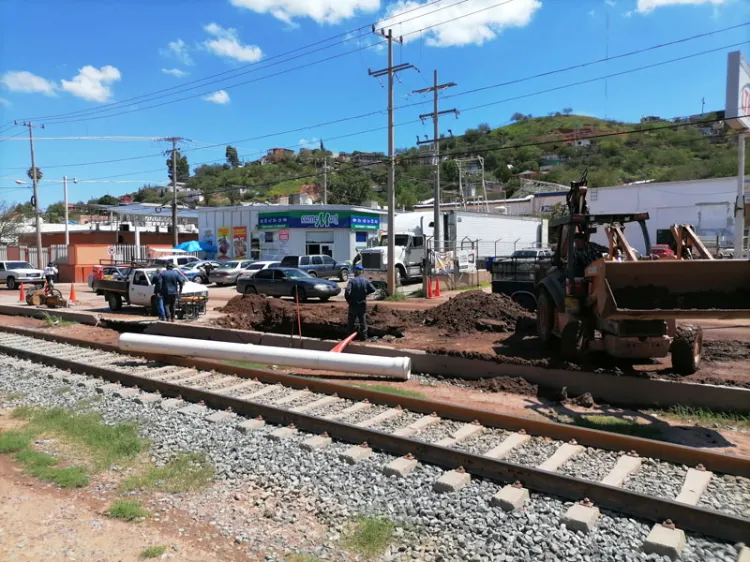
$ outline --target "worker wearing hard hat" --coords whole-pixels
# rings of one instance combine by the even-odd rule
[[[374,293],[375,289],[368,279],[361,277],[363,270],[362,264],[358,264],[353,267],[354,277],[349,279],[344,295],[348,305],[348,329],[350,334],[355,333],[355,323],[359,322],[359,335],[361,340],[366,340],[368,335],[368,330],[366,318],[366,309],[367,311],[366,299],[367,295]]]

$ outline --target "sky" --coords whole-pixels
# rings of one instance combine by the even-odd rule
[[[27,202],[32,192],[25,174],[31,163],[27,129],[12,122],[32,121],[37,165],[45,175],[39,187],[42,207],[62,199],[62,177],[78,179],[69,185],[70,201],[132,192],[145,183],[161,185],[168,181],[163,152],[171,146],[161,138],[177,136],[191,166],[223,162],[226,143],[237,147],[242,160],[255,160],[271,147],[318,147],[321,140],[330,151],[387,151],[387,88],[367,73],[388,66],[384,38],[371,32],[372,24],[404,39],[394,45],[393,62],[415,65],[399,73],[395,88],[396,147],[414,146],[417,136],[432,135],[432,121],[420,122],[419,115],[432,111],[432,95],[411,93],[433,84],[433,70],[439,70],[439,81],[457,84],[441,92],[440,109],[460,109],[460,116],[441,116],[440,132],[458,134],[483,122],[495,127],[507,124],[515,111],[540,116],[569,107],[576,113],[633,122],[648,114],[671,117],[694,114],[724,108],[727,52],[739,50],[750,60],[750,24],[750,0],[436,0],[284,0],[3,0],[0,4],[0,201]],[[613,57],[709,33],[705,36],[622,57]],[[33,34],[22,24],[33,20]]]

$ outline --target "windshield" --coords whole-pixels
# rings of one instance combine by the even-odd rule
[[[248,270],[258,270],[263,269],[264,265],[259,263],[254,263],[245,268]]]
[[[217,268],[219,269],[232,269],[238,267],[239,263],[240,262],[234,261],[230,261],[232,262],[228,262],[224,263]]]
[[[536,258],[537,256],[537,252],[535,251],[517,251],[513,253],[512,257],[521,258]]]
[[[296,269],[283,269],[283,272],[291,279],[295,279],[308,278],[311,276],[303,271]]]
[[[408,244],[410,236],[405,234],[395,234],[395,246],[405,246]],[[380,246],[384,246],[388,245],[388,235],[383,235],[380,240]]]
[[[6,262],[6,265],[7,269],[35,269],[30,263],[26,262],[22,262],[18,261],[19,262]]]

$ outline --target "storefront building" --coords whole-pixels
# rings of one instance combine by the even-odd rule
[[[278,259],[286,255],[326,254],[338,261],[353,259],[357,252],[366,247],[368,239],[375,237],[386,228],[385,211],[360,207],[328,205],[302,205],[290,206],[270,205],[266,206],[202,208],[198,210],[199,216],[200,239],[206,242],[211,241],[217,249],[216,258],[220,260],[247,258],[258,260]]]

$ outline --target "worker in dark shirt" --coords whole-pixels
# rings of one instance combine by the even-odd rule
[[[152,279],[152,283],[154,288],[154,297],[153,297],[155,304],[157,313],[160,321],[166,321],[163,295],[163,285],[164,285],[162,273],[162,269],[158,269]]]
[[[361,277],[363,270],[362,265],[358,264],[353,267],[354,273],[354,277],[349,279],[345,292],[345,298],[348,304],[348,328],[350,334],[355,332],[355,321],[359,321],[359,335],[362,340],[367,340],[368,330],[366,319],[366,299],[367,295],[374,293],[375,289],[368,279]]]
[[[161,274],[162,280],[162,297],[164,301],[166,320],[173,323],[175,319],[175,309],[176,301],[183,288],[184,282],[182,277],[178,272],[174,271],[174,264],[168,263],[166,271]]]

